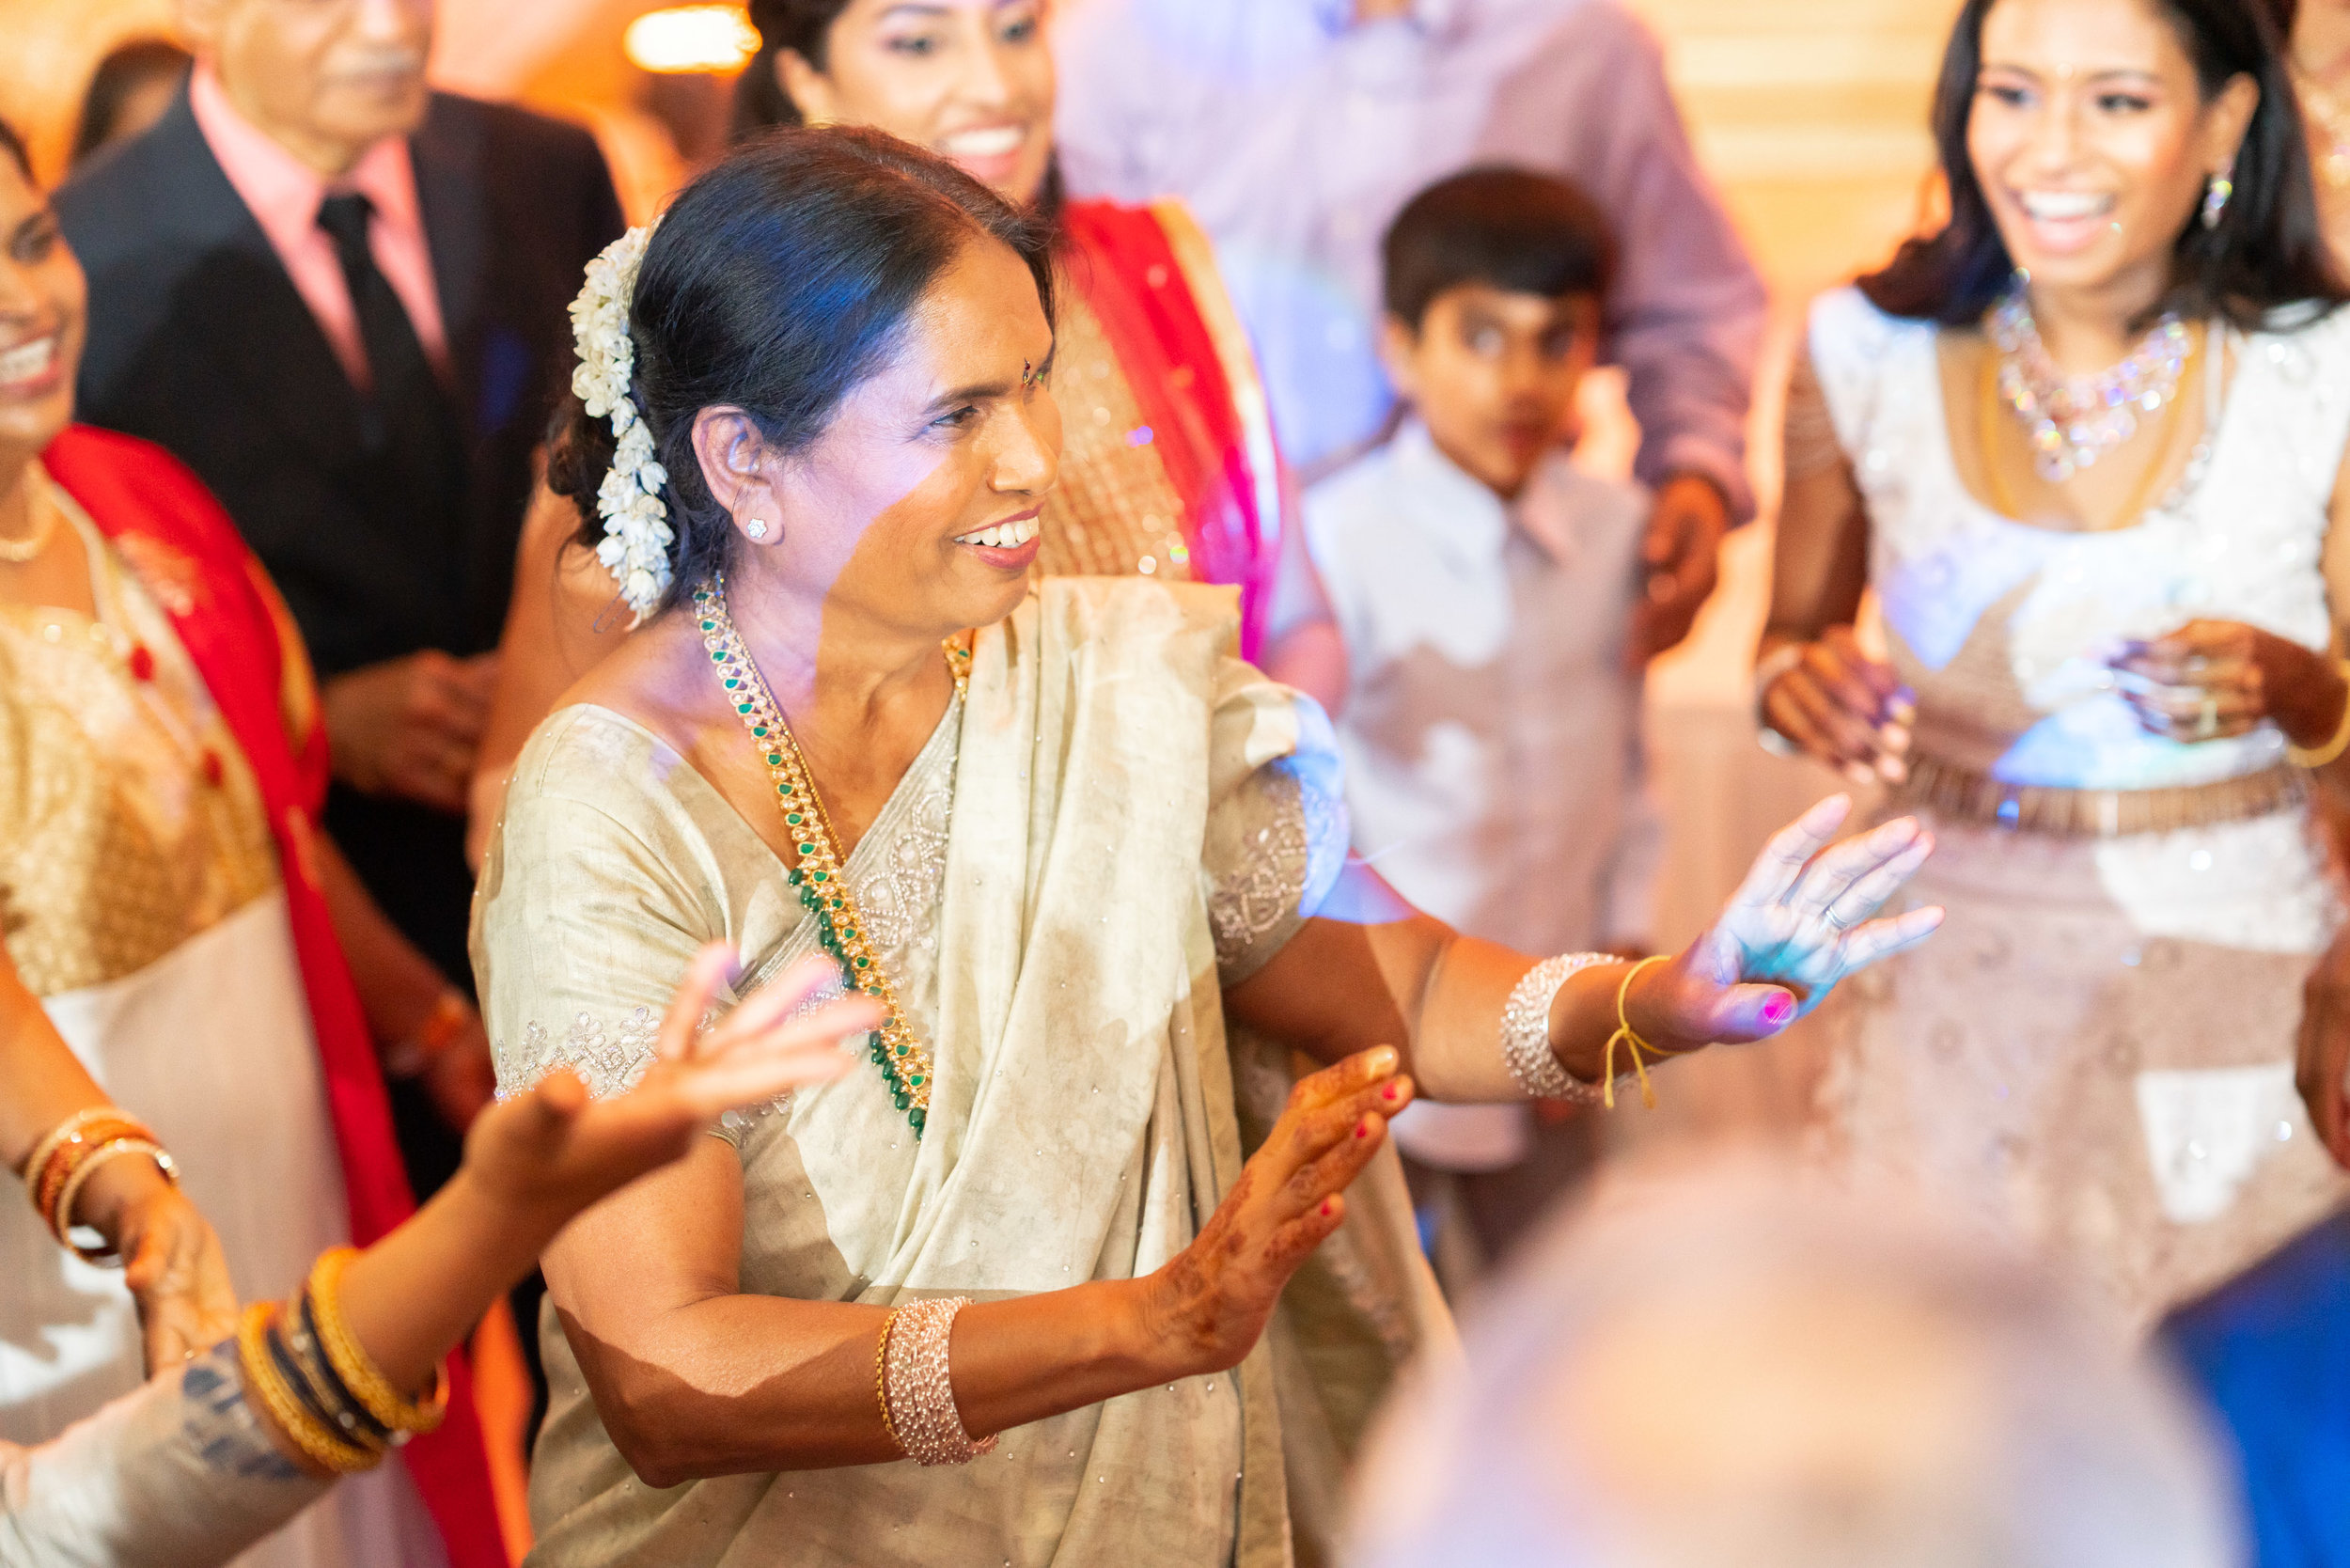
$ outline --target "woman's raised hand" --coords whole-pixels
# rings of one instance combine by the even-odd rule
[[[1872,917],[1931,855],[1933,837],[1912,818],[1899,819],[1829,849],[1852,805],[1849,796],[1838,795],[1817,805],[1771,840],[1714,925],[1672,962],[1641,973],[1627,999],[1630,1019],[1644,1039],[1668,1051],[1768,1038],[1814,1007],[1842,978],[1921,941],[1940,925],[1944,911],[1932,906],[1888,918]]]
[[[634,1089],[607,1099],[591,1102],[582,1082],[566,1070],[553,1072],[529,1091],[482,1112],[466,1140],[466,1166],[477,1181],[506,1202],[569,1217],[637,1177],[681,1157],[725,1112],[770,1100],[789,1090],[838,1076],[852,1064],[842,1042],[881,1023],[882,1008],[856,994],[800,1014],[799,1010],[839,978],[831,962],[811,957],[753,994],[704,1033],[699,1025],[739,960],[725,944],[711,944],[697,954],[664,1018],[652,1063]]]
[[[1192,1244],[1147,1279],[1147,1328],[1155,1343],[1189,1373],[1226,1370],[1239,1363],[1261,1335],[1278,1296],[1296,1268],[1344,1218],[1344,1190],[1368,1163],[1385,1135],[1386,1121],[1413,1100],[1411,1080],[1398,1075],[1399,1053],[1383,1045],[1355,1054],[1297,1083],[1271,1133]]]
[[[1888,666],[1867,656],[1850,626],[1837,626],[1813,642],[1793,645],[1796,656],[1760,693],[1761,718],[1770,729],[1807,754],[1840,771],[1856,784],[1904,779],[1916,700]]]

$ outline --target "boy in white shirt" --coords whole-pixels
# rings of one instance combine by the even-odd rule
[[[1304,525],[1350,651],[1352,690],[1339,728],[1355,849],[1412,902],[1467,933],[1534,952],[1645,949],[1663,835],[1646,793],[1641,727],[1642,679],[1626,655],[1649,495],[1638,486],[1577,470],[1562,444],[1578,385],[1598,352],[1613,251],[1603,217],[1574,186],[1550,176],[1494,166],[1435,183],[1405,205],[1385,238],[1383,359],[1412,412],[1393,439],[1307,494]],[[1517,1106],[1425,1106],[1411,1108],[1393,1126],[1424,1204],[1450,1179],[1476,1247],[1438,1248],[1450,1261],[1496,1256],[1591,1159],[1597,1140],[1588,1121]]]

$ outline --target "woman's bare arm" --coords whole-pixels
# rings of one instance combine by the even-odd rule
[[[678,1166],[639,1183],[574,1222],[544,1257],[550,1291],[609,1435],[642,1480],[660,1487],[711,1475],[880,1463],[902,1457],[882,1425],[874,1360],[885,1313],[880,1307],[742,1294],[738,1269],[744,1201],[734,1152],[711,1140]],[[966,1432],[980,1436],[1152,1386],[1234,1366],[1256,1341],[1289,1274],[1343,1218],[1343,1189],[1377,1148],[1386,1118],[1410,1101],[1410,1084],[1396,1078],[1392,1050],[1355,1056],[1300,1083],[1281,1121],[1193,1245],[1153,1275],[973,1305],[955,1318],[951,1343],[953,1393]]]
[[[1847,974],[1926,937],[1939,923],[1940,910],[1914,911],[1890,920],[1870,918],[1931,853],[1932,838],[1906,818],[1829,849],[1850,806],[1841,796],[1825,802],[1775,838],[1720,917],[1697,943],[1669,962],[1640,969],[1625,996],[1625,1015],[1643,1039],[1672,1053],[1774,1035]],[[1256,974],[1226,994],[1230,1014],[1325,1060],[1377,1042],[1398,1044],[1419,1091],[1440,1101],[1507,1101],[1525,1097],[1501,1058],[1501,1021],[1507,997],[1536,959],[1466,936],[1412,909],[1359,863],[1349,865],[1333,898]],[[1604,1076],[1608,1040],[1619,1031],[1618,996],[1633,965],[1611,961],[1582,969],[1557,991],[1548,1025],[1552,1051],[1574,1078],[1594,1084]]]
[[[469,792],[467,855],[478,871],[511,769],[531,731],[555,708],[560,696],[625,639],[632,616],[618,603],[611,579],[591,553],[574,543],[581,517],[573,502],[549,490],[542,481],[535,490],[521,535],[508,615],[500,638],[500,674]]]

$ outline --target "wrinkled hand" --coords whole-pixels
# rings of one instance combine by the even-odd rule
[[[2243,735],[2265,720],[2274,720],[2292,742],[2316,749],[2333,736],[2350,693],[2331,660],[2296,643],[2240,622],[2198,619],[2161,638],[2128,644],[2110,664],[2142,728],[2154,734],[2189,743]]]
[[[1730,525],[1728,501],[1712,480],[1685,473],[1668,479],[1656,493],[1641,550],[1645,590],[1635,609],[1626,652],[1627,665],[1636,670],[1684,640],[1718,580],[1718,548]]]
[[[437,651],[429,650],[336,677],[322,684],[322,708],[335,776],[365,793],[407,798],[452,813],[464,812],[476,752],[487,722],[496,677],[496,653],[486,653],[461,660]]]
[[[2317,1135],[2338,1164],[2350,1169],[2350,1087],[2345,1087],[2345,1077],[2350,1075],[2350,929],[2343,930],[2322,956],[2304,983],[2304,1012],[2299,1026],[2296,1084]]]
[[[1345,1190],[1379,1147],[1388,1120],[1411,1102],[1414,1086],[1397,1074],[1399,1054],[1387,1046],[1355,1054],[1298,1082],[1266,1140],[1193,1243],[1148,1279],[1151,1338],[1191,1372],[1223,1371],[1238,1364],[1257,1341],[1291,1274],[1343,1221]]]
[[[1856,785],[1905,779],[1916,698],[1888,666],[1867,655],[1850,626],[1838,626],[1802,648],[1802,658],[1772,682],[1762,694],[1761,715],[1764,723],[1805,753],[1834,768]]]
[[[1850,797],[1840,795],[1822,802],[1772,839],[1714,925],[1671,963],[1643,972],[1627,1000],[1630,1017],[1644,1038],[1668,1052],[1767,1038],[1816,1006],[1841,979],[1921,941],[1940,925],[1944,911],[1933,906],[1881,919],[1872,917],[1923,863],[1933,849],[1933,837],[1913,819],[1902,818],[1841,844],[1827,848],[1851,808]]]
[[[881,1006],[862,995],[844,997],[800,1017],[792,1012],[839,977],[828,959],[805,960],[743,1001],[705,1034],[697,1027],[739,962],[725,944],[712,944],[697,955],[663,1020],[654,1059],[638,1084],[623,1094],[591,1102],[581,1080],[567,1071],[553,1072],[530,1091],[492,1106],[478,1119],[466,1141],[465,1168],[488,1193],[517,1209],[567,1219],[634,1179],[683,1156],[724,1112],[766,1102],[791,1090],[838,1077],[854,1063],[843,1043],[881,1022]]]
[[[149,1375],[165,1371],[236,1331],[238,1304],[216,1234],[194,1203],[149,1160],[127,1157],[114,1160],[93,1174],[77,1201],[76,1219],[102,1232],[124,1260],[125,1281],[139,1312]]]

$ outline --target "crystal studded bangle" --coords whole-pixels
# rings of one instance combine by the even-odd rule
[[[894,1435],[918,1466],[964,1465],[994,1449],[998,1438],[994,1435],[974,1443],[967,1434],[953,1397],[949,1368],[949,1342],[953,1319],[968,1303],[967,1297],[956,1296],[911,1303],[894,1313],[884,1345],[884,1397]]]
[[[1537,964],[1515,984],[1502,1011],[1501,1038],[1503,1059],[1518,1088],[1529,1098],[1563,1100],[1594,1105],[1602,1101],[1606,1086],[1582,1082],[1567,1071],[1558,1058],[1550,1040],[1550,1016],[1557,994],[1573,975],[1592,966],[1619,961],[1605,952],[1559,955]]]

